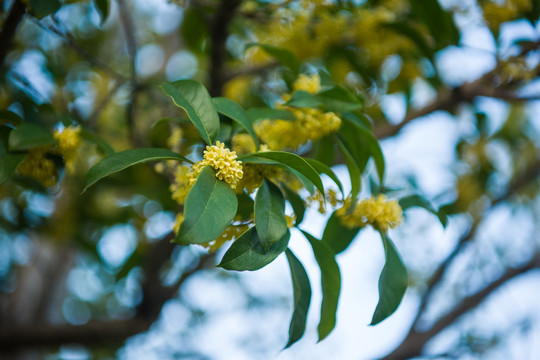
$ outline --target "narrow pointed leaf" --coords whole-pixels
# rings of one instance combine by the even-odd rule
[[[269,250],[265,251],[262,246],[255,227],[253,227],[239,237],[231,246],[224,255],[222,260],[218,266],[228,270],[245,271],[252,271],[260,269],[273,261],[278,256],[286,250],[289,242],[290,234],[288,230],[285,234],[278,242],[271,246]]]
[[[34,147],[45,145],[51,145],[56,143],[56,141],[50,132],[42,127],[31,123],[24,122],[17,127],[18,128],[12,130],[9,136],[8,145],[10,151],[17,151],[28,150]]]
[[[245,111],[240,105],[233,101],[227,98],[222,97],[213,98],[214,105],[216,106],[218,112],[226,116],[239,123],[252,137],[258,149],[260,144],[259,145],[259,140],[255,133],[252,122]]]
[[[113,154],[103,159],[92,167],[88,172],[86,179],[86,184],[83,193],[91,186],[101,179],[112,174],[120,171],[137,164],[150,161],[165,160],[179,160],[191,163],[193,162],[180,155],[170,150],[159,148],[141,148],[127,150]]]
[[[351,182],[351,210],[355,203],[361,187],[361,171],[353,157],[347,147],[340,138],[337,138],[338,145],[344,157],[346,166],[347,166]]]
[[[274,46],[266,44],[258,43],[251,43],[246,46],[246,50],[253,46],[257,46],[261,48],[266,52],[273,57],[282,64],[290,69],[294,74],[298,74],[300,67],[300,63],[296,57],[291,51],[284,48]]]
[[[302,198],[294,191],[288,187],[284,184],[280,184],[285,192],[286,197],[294,211],[296,217],[295,222],[296,225],[299,225],[303,220],[305,212],[305,204]]]
[[[277,119],[294,121],[296,118],[293,113],[287,110],[279,109],[275,109],[262,107],[260,108],[250,108],[247,112],[248,116],[252,122],[256,122],[257,120],[270,119]]]
[[[363,108],[363,104],[362,100],[355,95],[342,85],[337,85],[332,88],[321,92],[316,95],[317,100],[321,103],[327,111],[331,111],[341,113],[355,111]]]
[[[270,151],[268,152],[261,152],[239,157],[239,159],[246,163],[253,162],[257,163],[259,159],[263,159],[271,160],[271,163],[281,164],[298,172],[304,176],[324,195],[324,187],[317,171],[304,159],[296,154],[280,151]]]
[[[294,92],[290,99],[284,105],[301,108],[315,108],[321,106],[322,102],[318,100],[316,96],[308,92],[301,90],[299,90]]]
[[[338,187],[342,195],[344,195],[343,187],[341,182],[337,176],[331,168],[325,164],[315,159],[305,158],[305,159],[319,174],[323,173],[330,177]]]
[[[341,219],[337,215],[335,211],[330,217],[324,230],[322,238],[322,242],[326,244],[332,249],[335,254],[338,254],[345,250],[351,243],[361,229],[359,228],[354,228],[350,229],[346,227],[341,223]]]
[[[335,259],[335,255],[329,246],[303,230],[302,232],[311,245],[317,262],[321,271],[322,300],[321,307],[321,316],[318,328],[319,341],[323,340],[334,329],[336,322],[336,316],[341,286],[341,279],[339,267]]]
[[[257,192],[255,199],[254,212],[254,216],[255,224],[260,241],[264,249],[267,250],[284,236],[288,229],[286,220],[284,215],[285,205],[285,201],[281,192],[274,184],[265,179]]]
[[[399,200],[399,204],[403,211],[405,211],[412,207],[420,207],[437,216],[443,227],[446,227],[448,219],[446,214],[444,212],[435,210],[429,203],[426,199],[418,195],[411,195],[402,198]]]
[[[303,336],[306,326],[306,324],[311,297],[311,288],[308,276],[304,268],[301,263],[291,251],[287,248],[286,254],[290,269],[293,288],[294,308],[289,329],[289,339],[285,348],[289,347]]]
[[[202,171],[187,196],[185,201],[184,210],[184,218],[177,235],[175,242],[184,245],[205,243],[215,239],[229,226],[237,212],[238,204],[237,198],[234,192],[227,183],[216,178],[214,170],[210,166],[206,166]]]
[[[408,286],[408,276],[407,271],[392,241],[383,233],[381,233],[385,254],[386,261],[381,273],[379,280],[379,300],[370,325],[375,325],[386,319],[397,309]]]
[[[220,125],[217,111],[207,90],[201,83],[193,80],[180,80],[175,82],[162,84],[161,87],[164,92],[173,99],[174,103],[185,111],[204,141],[209,145],[214,144],[219,133],[219,129]]]

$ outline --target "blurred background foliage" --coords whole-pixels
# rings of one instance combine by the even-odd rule
[[[183,155],[200,139],[194,129],[159,89],[161,82],[192,78],[206,84],[213,96],[227,96],[247,108],[270,106],[293,85],[297,71],[320,74],[322,81],[340,83],[363,100],[364,110],[376,136],[390,144],[419,123],[433,121],[431,114],[445,112],[454,127],[445,178],[436,177],[413,168],[390,172],[388,186],[403,193],[421,194],[451,219],[446,242],[406,242],[410,237],[419,237],[435,220],[412,211],[396,237],[411,276],[411,291],[418,304],[406,310],[415,314],[398,342],[384,349],[391,358],[407,358],[431,351],[453,358],[479,358],[499,348],[510,331],[530,331],[539,325],[525,318],[502,330],[476,329],[476,321],[457,323],[457,318],[470,313],[503,283],[538,267],[539,151],[540,2],[532,0],[426,1],[409,0],[327,1],[286,1],[194,0],[188,1],[98,0],[18,0],[1,2],[0,156],[6,155],[9,130],[23,120],[51,130],[79,123],[85,130],[85,141],[73,172],[66,172],[61,158],[56,158],[58,182],[49,188],[16,172],[7,182],[2,164],[0,194],[0,350],[5,358],[147,358],[136,351],[140,346],[157,358],[229,358],[201,344],[200,338],[226,337],[218,331],[232,331],[238,340],[233,350],[248,358],[269,358],[285,343],[291,293],[265,273],[255,280],[213,268],[214,255],[198,248],[169,245],[177,207],[169,191],[169,180],[149,166],[136,166],[98,183],[93,190],[80,195],[88,168],[109,151],[108,143],[115,151],[144,146],[168,146],[167,140],[179,126],[184,132]],[[454,341],[429,342],[446,329],[457,328],[459,334]],[[250,331],[222,330],[236,321],[242,322]],[[312,145],[304,150],[323,159],[324,151]],[[226,352],[233,346],[219,341],[214,346]],[[343,159],[328,157],[327,162],[339,167]],[[475,45],[489,44],[478,50],[467,44],[476,36]],[[128,337],[148,331],[146,340]],[[420,164],[428,153],[415,153]],[[424,140],[437,135],[423,132]],[[387,168],[400,167],[388,160]]]

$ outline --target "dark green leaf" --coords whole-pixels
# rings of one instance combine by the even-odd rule
[[[258,120],[269,119],[277,119],[294,121],[296,118],[290,111],[278,109],[266,108],[250,108],[247,112],[248,116],[253,123]]]
[[[385,24],[383,25],[393,30],[398,34],[405,36],[412,40],[425,57],[431,60],[434,60],[434,55],[435,51],[426,40],[425,35],[420,32],[417,27],[412,24],[408,22],[402,21],[399,21],[391,23]]]
[[[408,286],[408,275],[405,267],[391,240],[383,233],[381,233],[385,254],[386,261],[379,279],[379,300],[370,325],[376,325],[391,315],[397,309]]]
[[[319,161],[329,166],[333,166],[335,159],[335,145],[333,141],[331,136],[326,136],[314,143],[314,158]]]
[[[314,159],[306,158],[305,159],[319,174],[323,173],[330,177],[338,187],[343,197],[344,193],[342,184],[337,176],[330,167],[319,161]]]
[[[182,39],[191,50],[199,52],[203,50],[208,34],[208,25],[204,18],[202,13],[199,9],[192,6],[184,7],[184,14],[181,26],[181,31],[183,36]]]
[[[306,326],[306,324],[311,297],[311,288],[308,276],[304,268],[301,263],[291,251],[287,248],[286,254],[290,269],[293,288],[294,305],[294,309],[289,328],[289,339],[285,348],[289,347],[303,336]]]
[[[361,187],[361,171],[355,161],[347,147],[340,138],[337,138],[338,145],[344,157],[345,162],[348,169],[349,174],[351,182],[351,198],[352,200],[351,205],[352,209],[360,191]]]
[[[403,211],[405,211],[409,208],[414,207],[419,207],[424,209],[430,212],[438,217],[443,227],[446,227],[448,219],[445,213],[441,211],[437,211],[431,206],[427,200],[422,197],[418,195],[411,195],[402,198],[399,200],[399,204]]]
[[[216,106],[218,112],[219,112],[237,122],[251,135],[258,149],[259,147],[259,140],[254,131],[253,127],[252,122],[245,111],[240,105],[233,101],[227,98],[221,97],[213,98],[214,105]]]
[[[341,85],[337,85],[332,88],[321,92],[316,95],[317,100],[319,100],[327,111],[342,113],[354,111],[363,108],[363,104],[362,100],[348,90],[348,89]]]
[[[35,16],[36,18],[40,19],[48,15],[57,11],[61,6],[60,0],[30,0],[30,4],[31,14]]]
[[[341,279],[339,267],[335,259],[335,255],[329,246],[303,230],[302,232],[311,244],[316,260],[320,268],[321,272],[322,301],[321,306],[321,316],[318,328],[319,341],[323,340],[334,328],[336,323],[336,315],[341,287]]]
[[[28,150],[34,147],[45,145],[51,145],[56,143],[56,141],[51,133],[45,129],[35,124],[25,122],[15,129],[11,131],[8,143],[10,151],[15,151]]]
[[[459,31],[454,21],[452,12],[444,10],[441,6],[438,0],[414,0],[410,2],[412,12],[415,18],[426,25],[436,42],[436,51],[450,44],[456,44],[459,40]]]
[[[296,192],[292,190],[284,184],[281,184],[287,198],[292,207],[296,217],[295,224],[298,225],[303,221],[305,210],[305,205],[303,199]]]
[[[160,86],[166,94],[172,98],[175,104],[185,110],[188,116],[198,131],[204,141],[209,145],[213,145],[218,137],[220,123],[217,111],[207,90],[201,83],[193,80],[181,80],[170,83],[165,83]]]
[[[101,18],[101,24],[105,23],[109,15],[110,9],[110,1],[108,0],[94,0],[94,3],[97,10]]]
[[[20,116],[13,112],[8,110],[0,110],[0,126],[2,125],[6,125],[17,126],[23,122],[23,121],[20,117]]]
[[[266,152],[261,152],[244,156],[240,156],[239,159],[246,163],[260,163],[259,159],[266,159],[271,160],[271,163],[281,164],[288,168],[296,171],[306,177],[310,182],[314,184],[321,193],[324,194],[324,187],[318,173],[306,160],[296,154],[279,151],[270,151]]]
[[[128,167],[144,162],[160,160],[179,160],[191,163],[193,162],[178,154],[170,150],[158,148],[141,148],[127,150],[113,154],[103,159],[92,167],[88,172],[86,179],[86,184],[83,193],[92,185],[101,179],[107,176],[120,171]]]
[[[252,198],[248,195],[246,193],[242,192],[243,193],[237,194],[238,203],[237,216],[240,216],[242,220],[244,220],[251,219],[254,212],[254,202]]]
[[[287,231],[287,222],[284,216],[285,205],[285,201],[281,192],[274,184],[264,178],[263,183],[257,192],[255,199],[254,212],[254,218],[255,224],[263,249],[267,251],[270,247],[281,239]]]
[[[202,171],[187,196],[185,201],[184,210],[184,218],[177,235],[175,242],[185,245],[207,243],[217,238],[230,224],[236,215],[238,204],[236,195],[229,185],[223,181],[217,179],[214,171],[210,166],[206,166]]]
[[[284,104],[289,106],[301,108],[314,108],[319,107],[322,103],[316,96],[306,91],[299,90],[294,92],[292,97]]]
[[[228,270],[247,271],[252,271],[260,269],[273,261],[278,256],[286,250],[290,236],[289,230],[278,242],[271,246],[269,250],[265,251],[262,246],[255,227],[252,227],[236,240],[226,252],[222,260],[218,266]]]
[[[351,243],[361,229],[359,228],[354,228],[350,229],[345,226],[341,223],[341,219],[337,215],[335,211],[329,219],[325,228],[322,238],[322,242],[328,245],[332,249],[335,254],[338,254],[345,250]]]
[[[15,171],[17,167],[25,158],[26,154],[5,154],[0,157],[0,185],[6,182],[11,176]]]
[[[257,46],[263,49],[267,53],[278,61],[283,65],[289,68],[295,75],[298,74],[300,67],[300,63],[296,57],[291,51],[284,48],[274,46],[266,44],[258,43],[251,43],[246,46],[246,50],[253,46]]]

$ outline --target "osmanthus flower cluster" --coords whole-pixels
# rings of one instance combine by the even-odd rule
[[[341,127],[341,119],[333,112],[326,112],[317,108],[300,108],[278,104],[278,108],[290,111],[294,116],[295,120],[267,119],[255,124],[255,130],[260,139],[267,144],[271,150],[296,149],[309,141],[313,141],[318,140],[327,135],[336,132]],[[321,90],[320,78],[318,74],[311,75],[301,74],[293,85],[294,91],[303,91],[313,94],[317,94]],[[291,94],[283,94],[283,100],[286,101],[291,98]]]
[[[376,230],[386,231],[399,225],[403,220],[402,209],[397,200],[387,200],[385,196],[381,194],[376,197],[372,197],[358,202],[351,211],[351,198],[347,199],[342,207],[335,212],[345,226],[350,229],[357,228],[362,228],[368,225],[372,225]]]
[[[77,158],[82,141],[80,136],[81,128],[77,126],[70,126],[54,132],[53,137],[56,143],[49,145],[43,145],[30,149],[22,162],[18,165],[17,170],[21,176],[31,178],[39,182],[45,187],[52,187],[58,182],[58,169],[52,157],[57,156],[63,157],[66,171],[74,174],[77,161]]]

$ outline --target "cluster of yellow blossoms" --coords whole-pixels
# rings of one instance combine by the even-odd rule
[[[293,114],[296,119],[292,121],[277,119],[266,119],[254,125],[257,136],[273,150],[291,149],[295,149],[309,141],[315,141],[339,129],[341,125],[341,120],[334,112],[323,112],[322,110],[313,108],[296,108],[284,106],[279,106],[280,108],[288,110]],[[320,78],[318,74],[308,76],[302,73],[292,86],[295,91],[302,90],[314,94],[320,91]],[[286,94],[282,97],[286,100],[290,98],[290,94]]]
[[[241,161],[236,160],[237,156],[235,152],[225,148],[224,144],[217,140],[216,145],[207,146],[203,154],[203,159],[195,163],[191,168],[181,165],[177,167],[174,172],[174,182],[169,186],[172,193],[172,198],[180,204],[184,203],[186,196],[204,167],[211,166],[216,172],[216,177],[220,180],[224,181],[230,185],[232,189],[235,189],[238,183],[243,177],[243,169]]]
[[[337,210],[336,213],[340,218],[342,223],[348,228],[363,227],[371,225],[377,229],[384,231],[395,227],[401,223],[403,219],[402,210],[397,200],[387,200],[383,194],[377,197],[373,197],[361,201],[350,211],[351,202],[350,199],[346,199],[344,206]]]
[[[52,187],[57,183],[58,179],[57,169],[54,162],[46,154],[58,154],[63,156],[67,173],[73,173],[75,169],[78,152],[82,142],[80,135],[81,127],[69,126],[60,131],[56,130],[53,135],[57,142],[56,146],[42,146],[31,149],[27,154],[23,162],[18,166],[17,170],[21,176],[33,178],[46,187]]]

